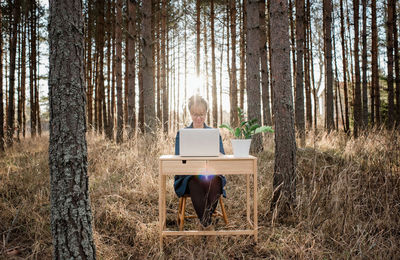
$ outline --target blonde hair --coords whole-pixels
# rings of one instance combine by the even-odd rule
[[[204,106],[206,113],[208,110],[208,104],[206,100],[201,96],[197,94],[192,96],[189,98],[188,107],[190,113],[192,107],[195,105],[196,105],[200,104]]]

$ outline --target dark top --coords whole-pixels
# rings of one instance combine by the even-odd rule
[[[178,197],[182,197],[186,192],[188,183],[191,177],[192,179],[193,175],[176,175],[174,178],[174,189]],[[179,147],[179,139],[180,135],[179,131],[177,132],[175,143],[175,155],[179,155],[180,154]],[[222,182],[222,188],[223,196],[226,197],[226,192],[224,188],[226,184],[226,178],[221,175],[217,175],[221,178]],[[222,140],[221,135],[219,139],[220,141],[220,153],[225,154]],[[204,128],[212,128],[205,124],[204,123]],[[185,128],[193,128],[193,123],[189,126]]]

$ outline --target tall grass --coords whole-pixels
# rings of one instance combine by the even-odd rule
[[[270,213],[269,206],[271,202],[274,152],[273,136],[269,135],[264,143],[265,151],[258,154],[259,242],[254,245],[253,238],[248,236],[220,237],[213,239],[186,237],[166,237],[164,256],[168,259],[228,259],[297,258],[301,259],[320,258],[344,258],[389,259],[398,257],[400,246],[400,147],[398,133],[375,129],[355,140],[341,133],[322,133],[317,136],[309,135],[304,148],[299,148],[297,155],[297,205],[293,217],[278,221]],[[89,156],[90,195],[94,220],[94,235],[99,259],[131,259],[160,258],[158,239],[158,157],[162,154],[172,154],[174,150],[174,136],[165,137],[162,133],[158,133],[155,139],[139,136],[120,145],[105,140],[101,136],[89,133],[87,137]],[[51,252],[48,153],[48,135],[34,139],[28,138],[17,144],[0,159],[0,208],[1,258],[51,259]],[[230,223],[229,228],[245,228],[245,179],[239,176],[228,176],[227,190],[228,196],[224,201]],[[178,201],[173,189],[173,178],[167,178],[167,229],[177,230],[175,219]],[[231,152],[228,136],[223,135],[225,150]],[[196,222],[188,220],[185,224],[186,229],[196,228]],[[216,229],[225,228],[222,220],[216,224]]]

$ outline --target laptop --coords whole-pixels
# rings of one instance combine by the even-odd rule
[[[180,135],[180,156],[219,156],[220,150],[219,133],[219,129],[209,128],[187,128],[179,131]]]

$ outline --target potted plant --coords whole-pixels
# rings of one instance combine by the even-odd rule
[[[252,135],[265,132],[273,132],[272,127],[268,126],[261,126],[257,123],[257,119],[245,120],[244,113],[242,109],[238,107],[239,118],[240,122],[239,126],[235,128],[232,127],[227,124],[223,124],[218,127],[222,128],[226,128],[234,135],[235,139],[231,139],[233,151],[235,157],[248,157],[249,153]]]

